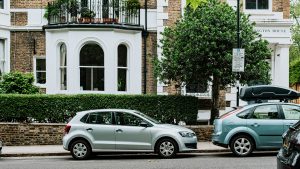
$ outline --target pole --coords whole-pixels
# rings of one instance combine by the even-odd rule
[[[240,42],[240,0],[237,0],[237,48],[239,49],[241,47]],[[236,101],[236,105],[238,108],[239,104],[239,86],[240,74],[238,71],[237,76],[237,88]]]

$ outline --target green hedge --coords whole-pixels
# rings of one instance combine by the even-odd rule
[[[65,122],[69,114],[80,111],[93,109],[116,108],[131,109],[138,110],[148,115],[164,122],[169,122],[174,117],[178,120],[183,120],[188,124],[192,124],[196,122],[197,114],[197,97],[181,96],[168,96],[146,95],[100,95],[96,94],[80,95],[43,95],[39,94],[37,95],[0,95],[0,121],[14,121],[21,122],[25,121],[29,118],[32,118],[39,122]]]

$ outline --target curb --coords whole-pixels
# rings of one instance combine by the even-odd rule
[[[0,157],[30,157],[47,156],[66,156],[70,155],[70,152],[63,152],[59,153],[27,153],[11,154],[1,154]],[[228,152],[232,152],[228,149],[217,149],[213,150],[214,149],[210,150],[195,150],[190,152],[193,153],[215,153]]]

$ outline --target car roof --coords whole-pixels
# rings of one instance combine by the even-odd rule
[[[83,114],[87,113],[96,112],[104,112],[108,111],[119,112],[128,112],[132,113],[136,112],[136,110],[126,109],[90,109],[92,110],[88,110],[77,112],[77,114],[82,114],[83,112]]]
[[[264,103],[256,103],[243,106],[243,108],[256,107],[254,106],[265,105],[275,105],[273,104],[280,105],[293,105],[300,106],[299,104],[292,103],[282,102],[266,102]]]

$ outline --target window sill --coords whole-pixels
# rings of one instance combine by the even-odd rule
[[[0,9],[0,14],[9,15],[10,13],[8,10],[4,9]]]
[[[34,85],[40,88],[46,88],[46,84],[42,84],[36,83]]]

